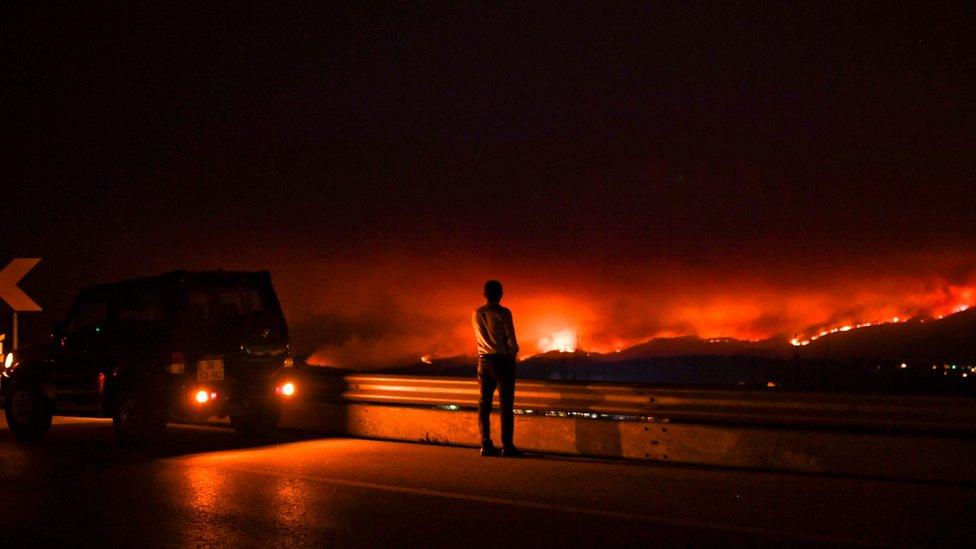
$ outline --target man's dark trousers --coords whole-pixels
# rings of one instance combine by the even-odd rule
[[[491,439],[490,420],[494,392],[497,386],[499,392],[501,421],[502,443],[504,447],[513,447],[514,413],[513,409],[516,373],[516,365],[514,356],[506,354],[480,355],[478,362],[478,378],[480,386],[479,415],[479,423],[482,445],[487,445]]]

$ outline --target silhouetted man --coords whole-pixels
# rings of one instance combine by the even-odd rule
[[[490,417],[495,389],[499,391],[502,443],[501,456],[514,457],[520,454],[513,444],[514,416],[513,408],[514,402],[516,358],[519,348],[516,339],[511,311],[499,304],[503,294],[501,282],[489,279],[484,286],[484,293],[487,303],[476,310],[472,316],[478,351],[478,367],[477,374],[480,386],[479,415],[479,424],[481,439],[481,456],[494,456],[499,454],[491,439]]]

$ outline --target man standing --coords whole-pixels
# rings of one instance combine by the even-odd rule
[[[495,456],[499,454],[491,439],[490,417],[495,389],[499,391],[502,443],[501,456],[515,457],[521,454],[513,445],[514,415],[513,408],[514,402],[516,358],[519,349],[516,338],[511,310],[500,305],[503,292],[501,282],[489,279],[484,285],[484,293],[487,303],[474,311],[473,322],[477,344],[478,360],[477,374],[480,386],[479,417],[482,456]]]

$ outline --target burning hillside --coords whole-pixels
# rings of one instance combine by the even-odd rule
[[[880,325],[927,322],[970,308],[976,301],[976,271],[965,262],[943,263],[903,259],[894,273],[863,265],[749,272],[745,268],[695,269],[673,265],[620,269],[612,273],[575,269],[560,264],[528,265],[499,269],[452,256],[439,258],[422,267],[408,257],[394,262],[353,261],[316,268],[304,265],[300,274],[284,272],[278,279],[298,350],[311,354],[310,363],[368,369],[453,356],[473,354],[470,312],[481,303],[480,286],[484,278],[502,278],[507,292],[502,303],[512,309],[523,358],[552,351],[571,352],[579,348],[602,354],[622,353],[649,340],[690,336],[706,341],[736,340],[754,345],[766,340],[806,347],[828,335],[862,330]],[[308,299],[308,288],[322,288],[322,299]]]

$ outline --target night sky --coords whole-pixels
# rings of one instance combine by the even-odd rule
[[[300,353],[314,353],[318,362],[366,367],[473,351],[468,321],[486,277],[503,280],[526,351],[536,353],[554,330],[578,331],[582,347],[605,351],[662,335],[727,336],[756,339],[851,322],[944,312],[976,301],[976,8],[971,4],[758,3],[753,9],[686,2],[645,7],[498,7],[470,3],[456,9],[196,6],[192,9],[73,6],[2,8],[3,177],[0,258],[43,257],[23,286],[47,311],[24,316],[24,340],[40,341],[83,285],[185,268],[270,269]]]

